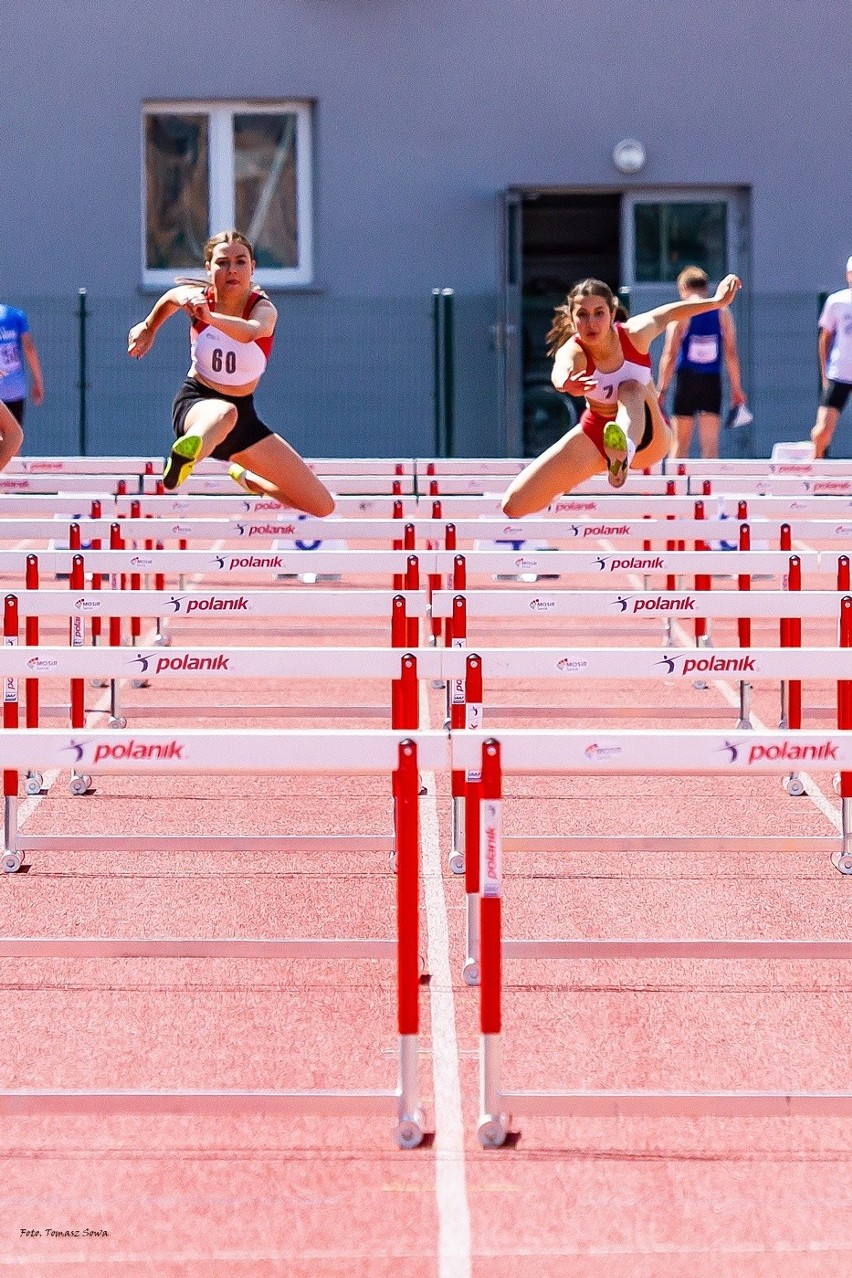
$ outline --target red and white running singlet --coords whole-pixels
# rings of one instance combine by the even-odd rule
[[[639,352],[633,345],[627,332],[620,322],[614,325],[624,359],[619,368],[611,372],[604,372],[597,368],[590,352],[577,336],[576,340],[586,356],[587,365],[585,372],[587,376],[594,376],[598,384],[589,406],[618,403],[618,386],[626,381],[635,381],[642,385],[646,385],[652,380],[650,353]]]
[[[205,380],[220,385],[242,386],[260,379],[266,369],[274,338],[274,333],[246,343],[236,341],[212,325],[193,319],[190,332],[191,356],[190,377],[197,373]],[[249,297],[241,318],[248,319],[257,302],[264,294],[254,290]],[[212,289],[206,292],[208,305],[212,307],[214,303]]]

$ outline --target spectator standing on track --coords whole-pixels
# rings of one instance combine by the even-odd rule
[[[815,449],[815,458],[826,456],[841,413],[852,390],[852,256],[846,262],[847,287],[828,296],[819,318],[818,354],[823,392],[811,436]]]
[[[503,498],[503,509],[508,518],[518,518],[546,507],[552,498],[605,471],[612,488],[623,487],[629,467],[647,468],[667,454],[672,436],[661,410],[651,376],[650,345],[672,322],[687,321],[694,315],[728,307],[742,284],[733,274],[721,282],[714,297],[669,304],[619,322],[616,298],[604,281],[587,279],[572,287],[564,304],[557,309],[548,337],[548,352],[554,359],[552,381],[557,390],[586,397],[587,406],[577,426],[523,470],[512,483]]]
[[[128,354],[139,359],[151,349],[158,328],[181,308],[190,316],[191,367],[174,400],[172,414],[175,439],[165,465],[164,488],[174,490],[188,478],[197,462],[209,456],[232,463],[228,473],[242,488],[257,495],[266,496],[316,516],[326,516],[334,510],[334,499],[294,449],[258,418],[252,395],[265,371],[273,340],[278,313],[266,294],[253,285],[254,257],[251,243],[239,230],[216,233],[205,245],[206,281],[180,281],[157,300],[146,319],[129,330]]]
[[[675,385],[671,416],[674,430],[670,457],[688,457],[692,440],[694,420],[697,416],[700,453],[702,458],[717,458],[719,454],[719,436],[722,395],[722,368],[724,363],[729,381],[731,406],[735,409],[745,405],[734,321],[728,310],[706,310],[690,318],[673,321],[668,325],[658,375],[659,396],[662,405],[673,379]],[[701,269],[690,265],[681,272],[677,280],[678,295],[685,301],[706,299],[709,291],[708,275]]]
[[[43,402],[44,394],[43,378],[37,350],[29,329],[28,318],[23,311],[5,304],[0,304],[0,471],[19,450],[23,439],[22,426],[28,392],[27,368],[30,376],[32,398],[37,407]]]

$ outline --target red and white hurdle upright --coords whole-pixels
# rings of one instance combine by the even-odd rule
[[[852,940],[692,939],[607,939],[503,940],[502,779],[504,772],[525,774],[672,775],[748,775],[786,772],[792,763],[807,763],[811,768],[840,769],[841,776],[852,777],[852,731],[823,732],[747,733],[737,738],[711,731],[627,731],[597,735],[591,750],[588,730],[547,731],[505,730],[497,737],[478,732],[461,733],[452,738],[452,767],[482,772],[477,797],[479,816],[477,837],[481,887],[480,1105],[479,1140],[486,1149],[506,1142],[512,1115],[590,1117],[646,1116],[783,1117],[833,1114],[852,1117],[852,1093],[740,1091],[692,1092],[571,1090],[561,1091],[507,1090],[502,1084],[502,967],[506,958],[639,959],[661,958],[852,959]],[[852,858],[852,834],[845,828],[843,854]]]

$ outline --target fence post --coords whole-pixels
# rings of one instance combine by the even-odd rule
[[[87,324],[88,313],[86,303],[88,291],[84,288],[78,289],[79,308],[77,313],[78,321],[78,388],[79,392],[78,403],[78,452],[80,456],[87,456]]]
[[[449,288],[432,289],[434,422],[434,451],[436,457],[452,457],[454,450],[454,404],[455,390],[453,290]]]

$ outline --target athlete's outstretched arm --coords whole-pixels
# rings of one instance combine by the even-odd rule
[[[694,316],[712,310],[721,310],[729,306],[741,287],[741,281],[735,274],[728,274],[720,283],[713,298],[700,298],[668,304],[628,320],[625,325],[633,343],[640,351],[647,352],[653,340],[663,332],[669,323],[690,319]]]

